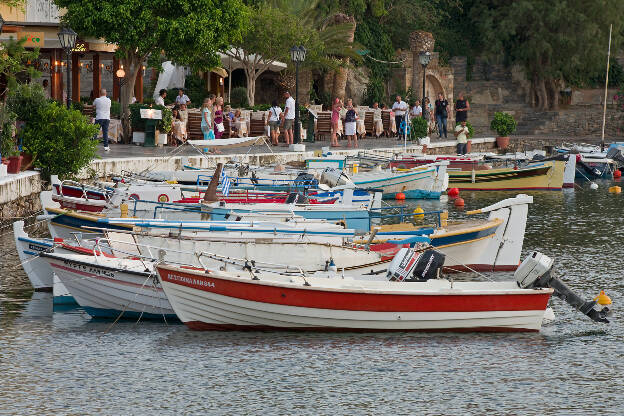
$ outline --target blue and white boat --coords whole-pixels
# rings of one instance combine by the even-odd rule
[[[383,190],[383,195],[384,199],[394,199],[398,193],[403,193],[407,199],[439,199],[441,195],[448,188],[448,176],[447,171],[448,161],[441,161],[430,165],[425,165],[410,169],[385,169],[377,168],[370,171],[359,172],[349,177],[358,188],[371,188]]]

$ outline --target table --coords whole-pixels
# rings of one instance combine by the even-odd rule
[[[111,119],[109,124],[108,135],[109,141],[114,142],[118,142],[122,134],[123,129],[122,128],[121,121],[117,119]],[[98,138],[102,138],[103,136],[101,127],[98,133]],[[92,117],[91,121],[93,124],[96,120]]]
[[[187,137],[187,133],[186,124],[184,121],[179,120],[175,120],[173,123],[173,127],[172,131],[173,137],[181,141],[186,141]]]
[[[239,137],[245,137],[248,135],[249,127],[249,121],[247,120],[239,120],[235,122],[234,121],[233,126],[236,130],[236,135]]]

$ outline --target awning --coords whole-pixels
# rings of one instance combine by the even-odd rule
[[[221,66],[229,71],[243,68],[241,61],[219,52],[219,55],[221,59]],[[279,61],[274,61],[269,65],[268,70],[274,72],[279,72],[287,68],[287,64]],[[249,55],[249,59],[253,60],[257,57],[254,53],[253,55]]]
[[[210,70],[211,72],[216,74],[223,78],[227,78],[228,77],[228,73],[226,69],[220,67],[216,67]]]

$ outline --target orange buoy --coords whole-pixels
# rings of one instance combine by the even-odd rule
[[[622,172],[621,171],[616,169],[613,173],[613,177],[616,178],[614,179],[621,178],[622,174]]]
[[[449,188],[447,192],[447,194],[449,197],[453,197],[453,198],[458,196],[459,194],[459,189],[457,188]]]
[[[457,207],[463,207],[465,204],[464,200],[461,198],[456,198],[454,202],[454,205]]]
[[[396,194],[395,197],[396,200],[405,200],[406,198],[405,194],[401,192],[400,192]]]

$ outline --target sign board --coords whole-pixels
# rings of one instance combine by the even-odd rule
[[[26,40],[23,46],[27,48],[41,48],[45,46],[44,39],[44,32],[26,32],[22,31],[17,33],[17,39],[21,39],[25,38]]]
[[[72,52],[89,52],[89,45],[87,42],[80,40],[78,40]]]
[[[161,110],[151,109],[140,109],[140,114],[141,118],[150,119],[155,119],[159,120],[162,119],[162,112]]]

